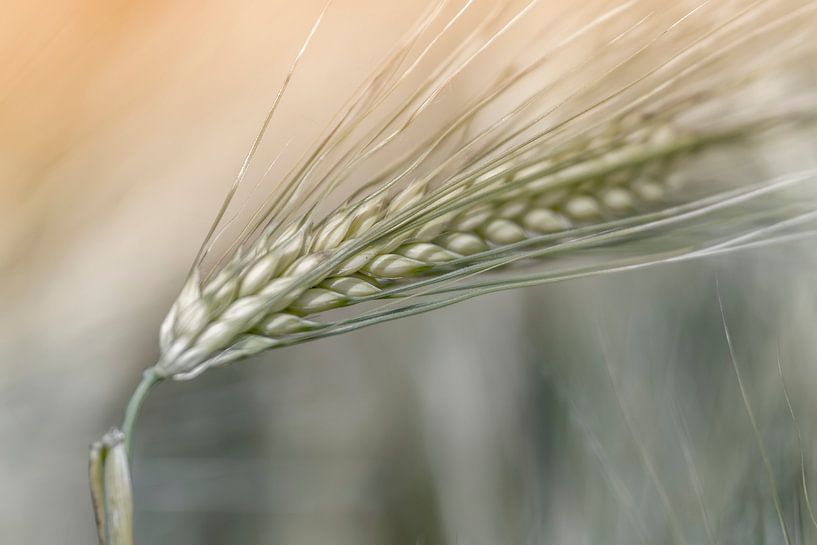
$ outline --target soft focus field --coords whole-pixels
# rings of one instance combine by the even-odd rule
[[[234,368],[213,371],[194,382],[163,385],[147,403],[136,436],[136,542],[150,544],[278,543],[282,544],[783,543],[775,498],[795,543],[817,543],[817,527],[803,501],[803,485],[817,499],[817,334],[817,258],[812,240],[737,254],[487,296],[435,313],[265,354]],[[0,514],[0,542],[90,544],[95,538],[86,480],[87,446],[116,421],[142,370],[157,358],[157,331],[272,93],[323,2],[200,3],[183,0],[140,2],[36,2],[7,4],[0,30]],[[310,135],[391,41],[419,11],[420,1],[381,2],[338,0],[279,122],[287,134]],[[716,281],[737,356],[733,366],[724,334]]]

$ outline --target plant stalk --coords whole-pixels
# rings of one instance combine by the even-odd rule
[[[149,368],[144,373],[141,381],[135,390],[130,399],[126,408],[121,430],[125,437],[125,445],[128,459],[132,461],[132,441],[133,429],[139,413],[142,404],[154,386],[161,382],[163,379],[153,368]]]
[[[133,503],[130,464],[132,457],[132,438],[133,430],[141,406],[152,388],[164,379],[152,367],[144,372],[141,381],[130,398],[126,408],[121,431],[114,428],[91,446],[89,469],[90,488],[100,545],[133,545]]]

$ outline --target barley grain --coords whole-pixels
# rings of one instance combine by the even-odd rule
[[[392,286],[441,271],[449,262],[547,235],[659,208],[675,195],[655,174],[667,171],[672,159],[698,144],[699,138],[664,127],[642,135],[646,137],[561,168],[552,159],[518,167],[503,165],[462,185],[472,191],[483,192],[486,197],[473,205],[456,206],[459,197],[436,193],[424,179],[375,200],[342,206],[317,225],[304,224],[280,240],[259,239],[247,257],[226,268],[211,281],[198,288],[195,277],[164,323],[163,356],[156,370],[164,376],[187,377],[212,356],[229,348],[246,333],[275,338],[320,327],[320,322],[303,318],[353,303],[357,298],[375,298],[385,285]],[[453,209],[413,229],[372,241],[366,249],[343,256],[348,247],[387,220],[412,209],[433,209],[447,202]],[[300,280],[339,255],[343,260],[307,283]],[[650,137],[660,131],[661,138]]]

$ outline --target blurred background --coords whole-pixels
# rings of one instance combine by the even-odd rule
[[[134,468],[137,543],[425,544],[574,543],[817,543],[817,529],[806,491],[817,499],[815,263],[813,243],[808,240],[719,257],[492,295],[433,313],[269,353],[187,383],[165,383],[150,397],[136,431]],[[0,32],[0,542],[90,544],[96,540],[86,479],[87,446],[116,423],[143,370],[158,358],[157,327],[182,284],[196,250],[286,69],[323,2],[46,1],[6,4]],[[317,131],[347,87],[351,91],[427,3],[420,1],[338,0],[330,10],[276,128],[282,134]],[[729,358],[716,283],[733,340],[736,359]]]

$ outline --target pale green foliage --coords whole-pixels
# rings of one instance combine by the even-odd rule
[[[125,445],[125,435],[117,429],[113,429],[102,438],[92,445],[89,468],[90,483],[100,545],[133,545],[133,504],[130,471]]]

